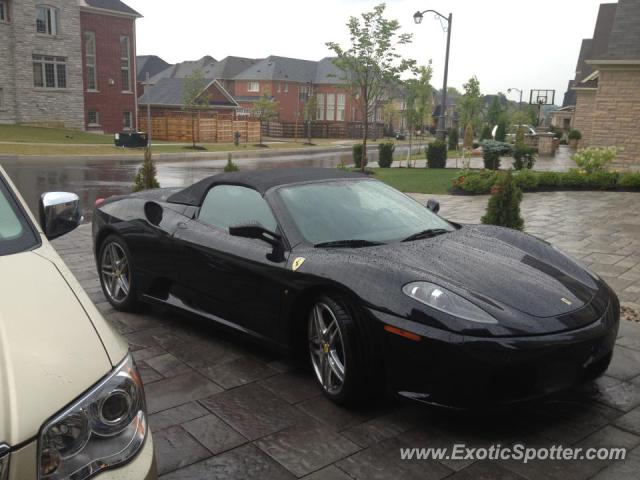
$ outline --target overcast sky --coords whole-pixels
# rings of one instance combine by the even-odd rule
[[[483,93],[506,92],[511,87],[524,89],[527,100],[530,89],[556,89],[556,104],[561,104],[568,80],[573,77],[582,38],[592,38],[600,0],[388,0],[387,17],[399,19],[403,32],[414,33],[413,42],[400,53],[425,65],[432,58],[434,71],[433,85],[440,87],[442,83],[446,37],[439,22],[428,13],[421,25],[415,25],[412,16],[416,10],[434,9],[444,14],[453,13],[449,85],[459,88],[472,75],[477,75]],[[317,60],[330,54],[324,42],[337,41],[346,45],[348,38],[345,24],[349,17],[371,9],[379,2],[366,0],[235,0],[228,1],[200,0],[180,0],[176,2],[153,0],[123,0],[144,16],[137,24],[138,54],[155,54],[172,63],[210,55],[219,60],[228,55],[262,58],[271,55]],[[515,92],[508,97],[516,101],[519,95]]]

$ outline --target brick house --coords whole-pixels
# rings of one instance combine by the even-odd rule
[[[93,128],[105,131],[119,131],[124,127],[135,128],[136,95],[135,76],[135,19],[140,16],[119,0],[48,0],[44,2],[37,0],[0,0],[0,56],[3,60],[0,64],[0,123],[15,123],[83,129]],[[127,70],[130,78],[128,86],[123,84]],[[127,38],[127,48],[122,47],[123,38]]]
[[[602,4],[600,8],[593,39],[583,41],[575,80],[571,84],[572,92],[565,96],[565,103],[570,105],[572,96],[575,95],[575,107],[573,126],[582,133],[581,146],[614,146],[622,148],[615,161],[620,168],[640,167],[640,2],[636,0],[619,0],[618,4]]]
[[[119,0],[85,0],[80,2],[80,22],[82,33],[82,48],[85,112],[85,129],[111,133],[120,131],[135,130],[137,125],[136,115],[137,107],[136,56],[136,43],[135,22],[140,15]]]

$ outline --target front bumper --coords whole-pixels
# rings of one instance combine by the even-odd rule
[[[619,304],[613,297],[603,316],[593,323],[581,328],[554,334],[522,337],[472,337],[441,330],[374,310],[369,311],[376,323],[381,336],[388,388],[402,396],[427,403],[459,408],[469,408],[512,403],[531,399],[566,389],[597,377],[606,370],[611,358],[619,323]],[[420,342],[384,331],[385,324],[421,336]]]
[[[97,480],[157,480],[157,475],[153,441],[150,430],[147,435],[143,446],[133,459],[123,466],[102,472],[93,478]],[[35,441],[30,443],[22,448],[11,453],[9,475],[9,480],[14,480],[37,479],[38,475],[37,470],[38,466],[37,459],[37,442]]]

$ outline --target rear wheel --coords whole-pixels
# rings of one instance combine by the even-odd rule
[[[137,297],[136,288],[129,249],[121,238],[115,235],[111,235],[104,240],[101,246],[98,258],[98,267],[102,289],[105,296],[111,305],[118,310],[127,311],[134,311],[139,309],[140,303]]]
[[[330,295],[322,295],[313,302],[309,314],[307,329],[308,345],[312,368],[315,376],[325,396],[337,403],[343,404],[352,403],[362,397],[370,391],[370,383],[366,381],[366,370],[362,367],[367,364],[365,356],[367,349],[362,349],[362,332],[357,331],[354,310],[349,308],[348,301],[338,296]]]

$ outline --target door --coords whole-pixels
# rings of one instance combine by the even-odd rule
[[[174,234],[180,255],[178,276],[185,291],[183,297],[191,307],[235,324],[241,328],[271,339],[276,339],[281,302],[284,291],[282,272],[286,265],[285,255],[281,252],[274,252],[274,247],[260,240],[230,236],[228,232],[229,226],[258,222],[271,231],[277,231],[277,222],[268,205],[257,191],[245,187],[230,185],[218,185],[210,190],[204,201],[197,218],[186,223]]]

